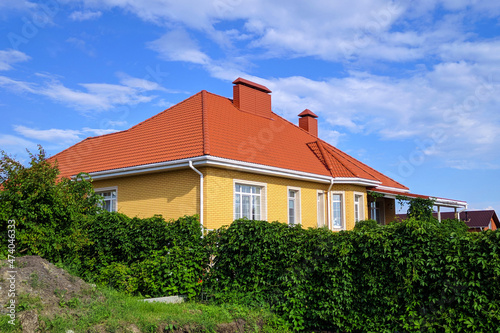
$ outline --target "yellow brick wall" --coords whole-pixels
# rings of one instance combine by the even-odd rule
[[[94,189],[114,186],[118,186],[117,193],[117,205],[118,211],[132,217],[151,217],[156,214],[160,214],[167,220],[172,218],[176,219],[181,216],[198,214],[199,210],[199,175],[190,169],[147,174],[135,176],[130,176],[105,180],[97,180],[93,182]]]
[[[265,183],[267,188],[266,199],[261,204],[267,208],[267,220],[288,223],[288,187],[295,187],[300,188],[300,207],[301,223],[304,228],[317,227],[317,191],[325,191],[325,218],[328,217],[328,204],[326,192],[330,184],[324,184],[255,174],[210,167],[199,168],[204,175],[204,212],[205,228],[215,229],[233,222],[234,196],[234,179]],[[199,175],[190,169],[180,170],[94,181],[93,184],[95,189],[115,186],[118,188],[117,195],[118,211],[132,217],[137,216],[142,218],[160,214],[167,219],[176,219],[181,216],[199,214]],[[364,219],[368,218],[367,196],[365,187],[352,185],[334,184],[331,191],[342,191],[344,195],[346,229],[351,230],[354,226],[354,192],[362,192],[364,199]]]
[[[288,199],[288,187],[295,187],[300,188],[301,218],[301,223],[304,228],[317,227],[317,196],[318,190],[327,191],[330,184],[325,184],[268,176],[217,168],[207,168],[205,184],[205,227],[211,229],[217,228],[223,225],[228,225],[233,221],[234,207],[233,187],[234,179],[254,182],[265,183],[267,190],[266,196],[267,210],[267,220],[288,223],[288,213],[287,209]],[[367,199],[365,187],[352,185],[334,184],[331,191],[344,191],[346,225],[348,230],[354,228],[354,191],[363,193],[365,218],[368,217]],[[325,218],[327,215],[327,199],[325,195]]]

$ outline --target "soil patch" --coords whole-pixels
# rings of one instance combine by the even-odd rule
[[[42,258],[38,256],[25,256],[16,258],[14,270],[9,267],[9,263],[5,260],[0,260],[0,282],[2,286],[6,286],[10,275],[7,271],[16,271],[16,291],[18,311],[25,309],[37,309],[38,314],[51,318],[53,315],[61,313],[61,308],[66,308],[70,310],[75,303],[92,299],[95,294],[92,287],[81,279],[72,275]],[[3,287],[0,293],[0,304],[6,304],[10,300],[7,290]],[[0,311],[3,315],[7,309],[1,307]]]

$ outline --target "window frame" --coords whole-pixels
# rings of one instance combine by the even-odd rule
[[[259,187],[261,188],[260,199],[260,220],[267,220],[267,184],[265,183],[245,180],[237,179],[233,179],[232,189],[233,197],[233,220],[243,218],[241,217],[236,218],[236,185],[248,186]],[[240,208],[240,217],[242,213],[242,209]],[[240,206],[242,208],[242,203],[240,199]]]
[[[385,225],[385,200],[382,198],[377,198],[374,200],[369,201],[369,205],[370,219],[377,221],[377,223],[381,225]],[[377,204],[379,204],[379,207],[377,207]],[[376,220],[378,216],[379,220]]]
[[[322,190],[317,190],[316,203],[317,201],[317,227],[319,228],[324,227],[328,225],[326,215],[327,217],[327,212],[326,214],[327,209],[325,197],[327,197],[326,192]],[[323,210],[322,214],[321,214],[323,219],[320,222],[320,205],[319,201],[320,195],[321,194]]]
[[[346,200],[345,191],[330,191],[330,211],[331,211],[329,219],[330,219],[330,230],[345,230],[346,228]],[[334,204],[333,197],[335,195],[340,195],[340,204],[341,216],[340,220],[341,224],[340,227],[338,227],[334,226],[334,211],[333,202]]]
[[[99,193],[115,191],[115,195],[114,202],[115,200],[114,208],[115,209],[110,212],[117,212],[118,210],[118,186],[113,186],[109,187],[95,188],[94,191],[97,194],[103,196]],[[102,208],[104,208],[103,206]]]
[[[354,223],[356,223],[365,219],[366,214],[365,209],[365,194],[362,192],[353,192],[353,197]],[[361,202],[361,206],[358,205],[358,212],[359,214],[357,222],[356,220],[356,197],[358,197],[358,196],[362,199],[358,202]]]
[[[301,215],[302,212],[301,207],[301,188],[297,187],[288,186],[286,194],[287,194],[287,208],[288,224],[291,225],[296,225],[301,224],[302,220]],[[295,192],[296,196],[294,197],[294,201],[295,205],[294,209],[295,217],[294,215],[295,220],[293,224],[290,223],[290,208],[289,204],[290,200],[290,192]]]

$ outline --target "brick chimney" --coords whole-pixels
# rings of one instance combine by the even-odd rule
[[[299,117],[299,127],[307,131],[311,134],[317,137],[318,135],[318,124],[317,120],[318,116],[308,109],[306,109],[298,115]]]
[[[233,103],[239,110],[251,113],[265,117],[270,118],[272,117],[271,104],[271,98],[270,94],[271,92],[267,87],[247,80],[242,78],[238,78],[232,83],[236,85],[233,88]]]

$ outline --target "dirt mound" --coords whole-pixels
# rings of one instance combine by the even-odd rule
[[[13,269],[6,260],[0,260],[0,282],[2,282],[2,290],[0,290],[0,304],[8,304],[11,299],[8,291],[9,279],[13,274],[8,272],[15,271],[16,296],[15,299],[17,312],[30,309],[36,309],[38,314],[50,317],[60,312],[61,307],[71,308],[72,303],[80,302],[93,295],[91,286],[79,278],[71,275],[63,269],[57,267],[46,260],[38,256],[25,256],[16,258]],[[0,312],[2,315],[8,313],[8,309],[1,307]]]

